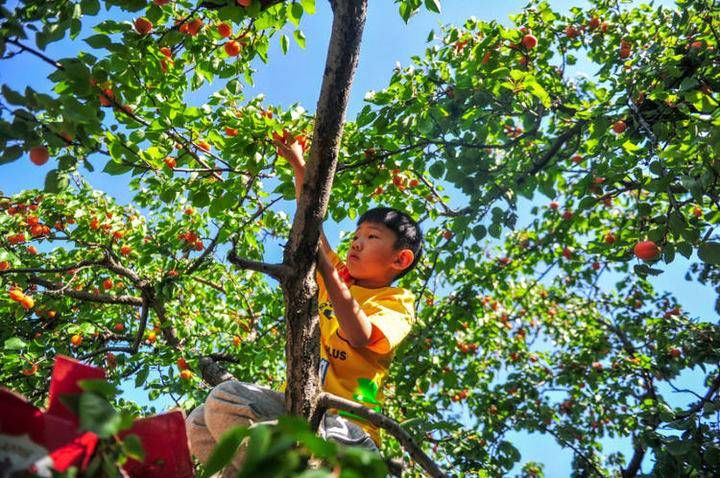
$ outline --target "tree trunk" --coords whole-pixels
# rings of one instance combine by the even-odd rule
[[[318,371],[319,363],[319,327],[315,275],[315,268],[320,230],[326,211],[333,178],[335,173],[343,123],[360,51],[360,45],[367,12],[367,0],[332,0],[331,4],[334,14],[332,30],[321,91],[317,106],[312,146],[306,169],[303,188],[290,234],[290,238],[284,252],[284,263],[290,271],[282,284],[285,299],[287,332],[286,352],[287,362],[285,405],[289,413],[307,418],[313,417],[320,388]]]

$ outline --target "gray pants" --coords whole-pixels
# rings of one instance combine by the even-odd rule
[[[204,404],[194,409],[186,419],[186,425],[191,451],[202,463],[206,463],[216,443],[227,429],[237,426],[248,426],[259,422],[272,421],[285,414],[284,403],[284,394],[270,389],[252,384],[231,380],[216,386],[210,393]],[[377,447],[367,433],[355,423],[333,414],[327,413],[323,416],[319,429],[320,436],[347,446],[357,446],[377,451]],[[240,468],[244,459],[244,450],[241,446],[231,465],[225,470],[223,477],[235,476]]]

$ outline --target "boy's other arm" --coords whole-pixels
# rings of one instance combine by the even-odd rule
[[[365,313],[352,296],[348,287],[330,261],[326,254],[320,253],[318,263],[318,268],[323,280],[343,337],[356,349],[368,345],[373,332],[373,326]]]

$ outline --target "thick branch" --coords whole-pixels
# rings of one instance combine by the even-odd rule
[[[287,268],[282,264],[272,264],[241,258],[237,255],[234,243],[233,246],[230,250],[227,257],[229,262],[243,269],[247,269],[267,274],[280,281],[287,275]]]
[[[306,417],[313,417],[320,386],[318,374],[319,360],[319,327],[315,277],[315,264],[321,225],[326,212],[332,182],[335,172],[343,125],[349,100],[350,90],[359,58],[361,40],[367,13],[367,0],[335,0],[331,5],[333,9],[333,23],[323,81],[317,106],[312,145],[297,209],[284,255],[283,263],[289,272],[281,282],[285,300],[287,331],[286,355],[287,361],[285,404],[289,413]]]
[[[318,410],[321,411],[328,408],[332,408],[349,412],[354,414],[368,421],[375,426],[385,429],[399,441],[403,447],[418,464],[432,477],[445,477],[445,475],[434,461],[427,456],[411,436],[395,421],[383,415],[352,401],[327,393],[321,393],[318,399]]]
[[[214,387],[223,382],[234,379],[234,376],[228,372],[209,357],[201,357],[199,360],[199,366],[202,378],[209,384]]]

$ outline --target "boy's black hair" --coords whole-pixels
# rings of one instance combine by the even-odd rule
[[[385,225],[396,234],[397,238],[393,246],[397,250],[404,249],[408,249],[412,251],[414,255],[414,259],[411,265],[397,275],[394,280],[398,279],[408,273],[416,266],[423,252],[422,244],[423,236],[422,232],[416,221],[402,211],[387,207],[379,207],[368,210],[359,217],[357,224],[358,228],[363,223],[368,222]]]

